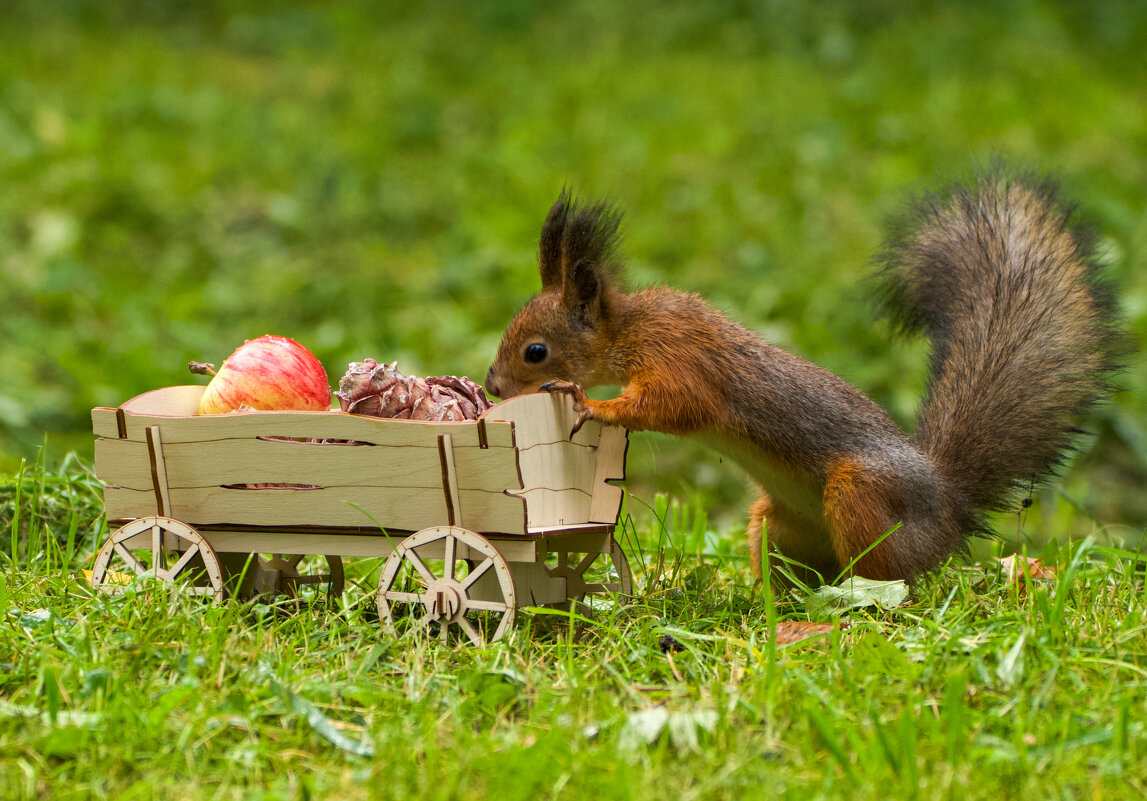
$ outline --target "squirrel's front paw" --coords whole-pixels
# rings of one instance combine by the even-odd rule
[[[580,429],[586,421],[593,418],[593,413],[588,403],[588,399],[584,390],[580,384],[565,380],[555,380],[542,384],[538,391],[550,393],[567,394],[573,398],[573,408],[578,416],[569,435],[571,439]]]

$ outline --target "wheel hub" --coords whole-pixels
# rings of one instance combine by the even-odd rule
[[[441,579],[428,586],[426,591],[422,595],[423,604],[430,618],[442,622],[450,622],[458,616],[462,606],[464,591],[458,582],[448,579]]]

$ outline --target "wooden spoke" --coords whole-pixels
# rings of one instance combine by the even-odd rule
[[[390,591],[387,595],[387,600],[391,602],[406,603],[417,603],[421,604],[423,601],[423,597],[416,593],[394,591]]]
[[[489,569],[493,568],[494,564],[493,559],[486,559],[470,572],[461,583],[462,587],[467,590],[475,584]]]
[[[150,575],[160,582],[178,584],[196,594],[208,595],[219,601],[223,596],[222,570],[214,550],[196,529],[177,520],[161,516],[151,516],[134,520],[114,531],[105,542],[94,560],[91,581],[93,587],[111,593],[123,592],[127,576],[137,577]],[[170,567],[165,567],[169,559],[175,559]]]
[[[475,646],[482,647],[484,644],[484,639],[471,622],[464,617],[460,617],[458,621],[459,626]],[[447,632],[447,627],[443,626],[442,630]]]
[[[599,554],[595,553],[589,553],[579,562],[575,569],[578,575],[584,575],[592,563],[597,560]]]
[[[162,529],[157,525],[151,526],[151,540],[152,544],[151,548],[152,570],[155,576],[167,580],[171,580],[166,576],[161,576],[161,565],[165,562],[164,555]]]
[[[433,573],[419,554],[412,549],[407,552],[406,556],[408,560],[415,568],[424,580],[427,585],[432,584],[436,579]]]
[[[113,547],[116,554],[119,555],[126,565],[132,568],[135,574],[141,576],[146,574],[150,571],[149,567],[145,565],[121,543],[114,543]]]
[[[198,543],[186,550],[173,566],[167,571],[168,575],[172,578],[185,568],[192,559],[199,554],[199,547]]]
[[[423,607],[421,617],[416,608],[406,633],[436,624],[435,637],[442,643],[449,643],[451,629],[458,631],[456,639],[478,645],[498,639],[508,631],[516,615],[516,595],[512,576],[507,562],[484,537],[468,530],[450,526],[442,526],[417,532],[399,543],[385,564],[380,578],[377,601],[380,618],[388,632],[401,636],[396,627],[395,603]],[[485,557],[464,577],[458,578],[456,569],[459,553]],[[500,619],[493,636],[483,636],[483,628],[493,625],[494,618],[489,615],[498,615]],[[422,586],[412,592],[402,587],[411,579]]]
[[[444,565],[444,577],[450,580],[454,580],[455,576],[455,558],[457,550],[457,538],[452,534],[448,534],[444,539],[444,555],[443,559]]]

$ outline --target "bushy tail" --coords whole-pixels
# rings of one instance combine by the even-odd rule
[[[930,380],[914,438],[960,498],[964,526],[982,529],[984,512],[1008,508],[1017,490],[1047,477],[1059,465],[1082,415],[1109,394],[1109,376],[1123,350],[1113,298],[1101,279],[1089,236],[1071,221],[1072,210],[1061,203],[1054,183],[1026,176],[1012,179],[997,167],[971,187],[957,185],[920,203],[886,250],[882,259],[888,309],[905,328],[926,330],[933,342]]]

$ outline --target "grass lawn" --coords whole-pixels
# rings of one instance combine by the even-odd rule
[[[75,466],[62,472],[33,468],[3,487],[20,556],[0,574],[0,795],[7,799],[497,798],[609,798],[1130,799],[1147,793],[1147,588],[1142,557],[1085,541],[1046,550],[1044,579],[1011,580],[991,562],[952,566],[916,586],[903,606],[816,613],[792,594],[770,599],[752,585],[743,566],[713,550],[695,511],[662,504],[623,517],[623,534],[636,574],[636,594],[577,616],[546,609],[524,610],[510,637],[481,649],[381,635],[373,598],[379,563],[368,559],[349,562],[347,591],[334,605],[228,601],[217,605],[162,587],[141,587],[118,597],[92,593],[81,573],[96,540],[104,537],[97,486]],[[792,642],[770,633],[822,622],[812,637]]]

